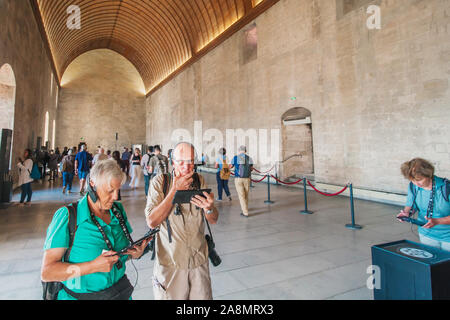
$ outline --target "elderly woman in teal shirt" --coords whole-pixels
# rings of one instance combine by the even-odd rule
[[[62,260],[69,246],[69,213],[66,207],[59,209],[56,213],[47,231],[47,235],[44,247],[44,255],[41,276],[43,282],[60,282],[65,286],[57,295],[57,300],[68,300],[85,299],[88,295],[90,299],[104,299],[105,295],[99,295],[99,292],[109,293],[118,287],[118,283],[124,283],[130,293],[124,299],[131,299],[132,287],[125,275],[125,264],[128,259],[137,259],[141,257],[149,240],[143,242],[141,246],[135,247],[121,256],[115,255],[116,252],[121,250],[130,244],[132,229],[129,223],[123,206],[117,202],[119,190],[127,178],[114,160],[106,160],[97,163],[90,172],[89,193],[79,201],[77,207],[76,230],[73,244],[67,261]]]
[[[435,169],[431,163],[421,158],[417,158],[403,164],[401,170],[404,177],[411,181],[408,191],[406,206],[397,217],[409,217],[411,210],[418,211],[418,220],[426,224],[422,227],[419,227],[419,232],[420,240],[423,244],[435,247],[443,250],[450,251],[450,205],[448,197],[450,190],[450,185],[448,181],[434,175]]]

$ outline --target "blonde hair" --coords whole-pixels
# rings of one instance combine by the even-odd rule
[[[428,161],[421,158],[416,158],[402,164],[401,171],[404,177],[409,180],[418,180],[422,178],[433,178],[435,169],[433,165]]]

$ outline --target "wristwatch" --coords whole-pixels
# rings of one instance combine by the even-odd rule
[[[209,210],[204,212],[207,214],[208,215],[209,215],[213,213],[215,211],[212,209]]]

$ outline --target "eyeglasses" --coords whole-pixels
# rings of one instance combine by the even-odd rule
[[[185,165],[190,165],[194,164],[194,160],[193,159],[187,160],[183,160],[173,159],[174,163],[179,164],[177,165],[182,165],[187,164]]]

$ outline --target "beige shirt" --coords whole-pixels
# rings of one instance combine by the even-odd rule
[[[208,250],[207,243],[205,239],[205,224],[202,209],[196,209],[194,205],[184,203],[181,207],[182,215],[177,216],[174,214],[175,206],[172,208],[171,212],[168,216],[171,228],[172,244],[169,241],[166,219],[159,227],[161,231],[156,234],[156,260],[162,267],[174,267],[180,269],[194,269],[202,265],[208,261]],[[158,175],[151,180],[145,213],[147,215],[164,200],[163,185],[163,175]],[[201,189],[207,189],[203,176],[199,175]],[[172,183],[171,178],[166,192],[169,192]]]

